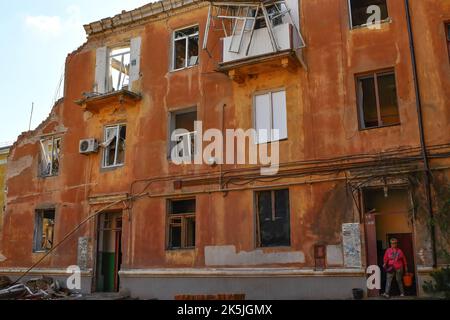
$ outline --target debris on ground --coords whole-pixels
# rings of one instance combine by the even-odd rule
[[[61,287],[56,279],[48,277],[44,277],[27,280],[25,283],[20,283],[14,284],[8,277],[0,276],[0,300],[51,300],[72,299],[80,296],[80,294],[74,293],[67,289]]]

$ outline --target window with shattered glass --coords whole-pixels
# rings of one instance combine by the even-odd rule
[[[55,209],[49,209],[47,210],[37,210],[36,213],[35,225],[34,240],[34,248],[33,248],[35,252],[43,252],[48,251],[52,249],[54,245],[54,240],[55,218]]]
[[[192,27],[180,30],[174,32],[173,55],[173,70],[176,70],[186,68],[193,66],[198,65],[199,59],[199,27],[197,26]]]
[[[39,175],[42,177],[54,176],[59,174],[60,161],[61,139],[59,138],[52,137],[50,138],[40,140],[40,152]]]
[[[195,121],[197,121],[197,113],[196,109],[190,109],[183,110],[176,112],[170,114],[171,121],[170,134],[171,140],[169,145],[171,146],[170,151],[175,148],[177,156],[181,159],[188,161],[196,154],[196,141],[197,133],[195,130]],[[172,141],[172,136],[176,137],[176,141]],[[169,152],[170,157],[172,152]]]
[[[110,167],[120,166],[124,164],[125,158],[126,134],[126,125],[116,125],[114,126],[110,126],[105,128],[105,141],[102,145],[104,149],[103,167],[107,168]]]
[[[130,80],[130,71],[131,51],[129,46],[124,48],[110,49],[109,64],[109,80],[108,86],[111,92],[112,91],[126,90],[129,88]]]

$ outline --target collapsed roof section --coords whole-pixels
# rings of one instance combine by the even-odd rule
[[[117,15],[84,25],[85,32],[89,36],[107,31],[119,27],[125,26],[131,23],[139,22],[149,18],[157,17],[162,14],[167,14],[171,11],[192,5],[204,3],[204,0],[162,0],[150,3],[130,11],[123,11]]]
[[[274,54],[288,50],[295,51],[306,46],[304,39],[300,31],[299,16],[299,0],[244,0],[220,1],[210,0],[209,14],[204,37],[203,49],[207,50],[208,46],[209,36],[211,32],[221,32],[224,38],[223,43],[223,63],[259,56],[270,54]]]

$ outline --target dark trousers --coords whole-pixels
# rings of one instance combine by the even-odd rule
[[[400,270],[395,270],[395,272],[389,273],[387,273],[386,278],[387,276],[386,284],[385,294],[390,294],[391,287],[393,279],[395,276],[401,294],[405,294],[405,292],[403,284],[403,276],[404,274],[403,269],[398,269]]]

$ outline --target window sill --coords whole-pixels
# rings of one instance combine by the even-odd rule
[[[102,165],[101,170],[101,172],[107,172],[116,170],[124,167],[126,165],[122,164],[120,165],[119,165],[104,167]]]
[[[259,246],[256,248],[257,250],[274,251],[290,251],[292,250],[292,246],[290,245],[288,246]]]
[[[350,31],[363,30],[367,29],[376,30],[380,30],[375,27],[372,26],[374,25],[370,25],[364,24],[365,25],[351,26]],[[385,19],[380,22],[380,26],[381,26],[392,23],[393,21],[390,17],[386,19]]]
[[[380,126],[374,127],[364,128],[360,128],[359,131],[364,132],[364,131],[368,131],[372,130],[381,129],[393,127],[401,126],[401,125],[400,121],[399,123],[387,125]]]
[[[196,250],[196,247],[190,247],[186,248],[167,248],[166,251],[167,253],[178,252],[187,252],[191,251],[191,252]]]
[[[48,254],[47,253],[51,250],[46,250],[48,251],[33,251],[33,254],[38,255]]]
[[[56,174],[52,175],[39,175],[38,178],[41,179],[47,179],[52,178],[59,177],[59,174]]]
[[[187,70],[195,68],[199,66],[199,64],[197,64],[192,66],[176,69],[172,69],[168,72],[171,73],[176,73],[180,71]]]

